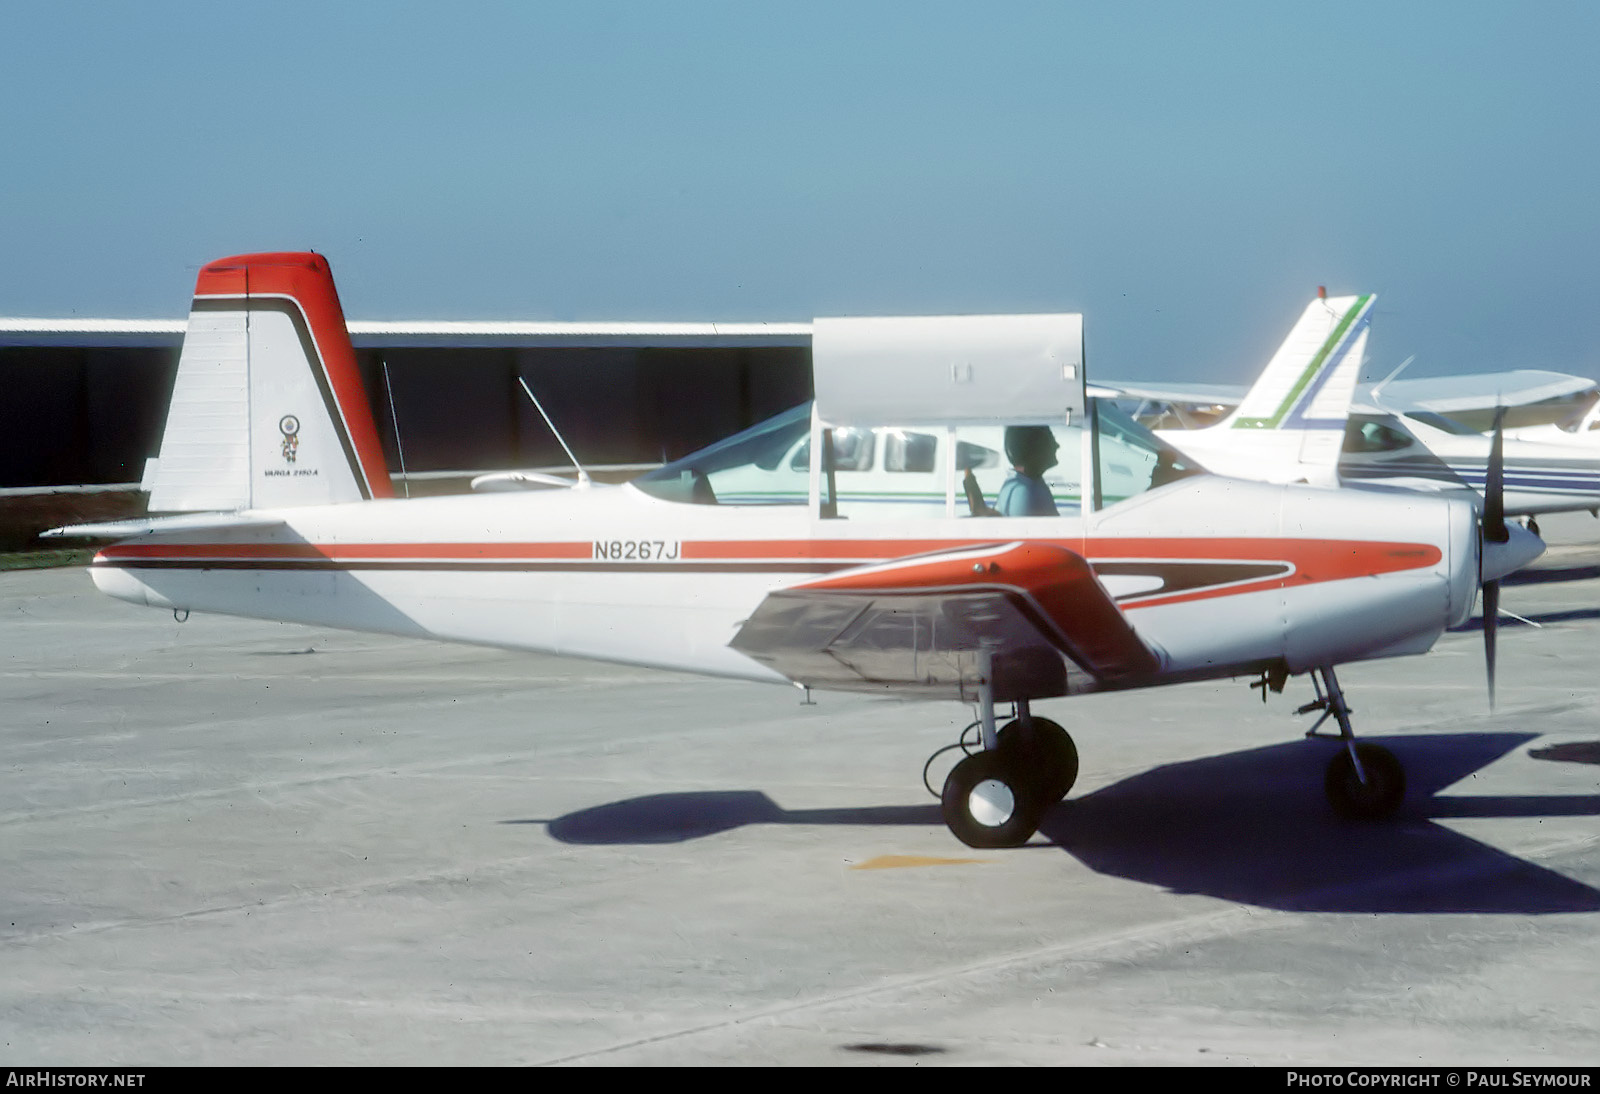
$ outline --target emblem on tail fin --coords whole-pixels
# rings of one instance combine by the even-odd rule
[[[300,428],[299,419],[293,415],[284,415],[279,422],[279,429],[283,436],[282,445],[282,454],[285,461],[291,464],[295,462],[299,442],[298,435]]]

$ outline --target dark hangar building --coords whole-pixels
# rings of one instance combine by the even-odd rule
[[[811,398],[810,324],[557,322],[351,321],[349,327],[391,474],[417,487],[478,472],[516,468],[566,469],[569,462],[518,382],[526,380],[584,465],[612,469],[615,476],[670,460]],[[8,391],[0,406],[0,490],[138,483],[146,459],[156,455],[176,372],[186,320],[0,319],[0,371]]]

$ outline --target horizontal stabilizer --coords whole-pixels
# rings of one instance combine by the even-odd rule
[[[168,532],[218,531],[248,527],[257,529],[284,524],[281,519],[247,513],[227,514],[202,513],[73,525],[54,528],[40,533],[40,538],[112,538],[119,539]]]

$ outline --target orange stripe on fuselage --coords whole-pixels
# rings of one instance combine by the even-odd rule
[[[1132,537],[1027,541],[1067,549],[1095,563],[1112,561],[1283,562],[1293,567],[1291,572],[1259,580],[1188,590],[1168,596],[1156,595],[1119,605],[1129,610],[1431,567],[1443,558],[1434,544],[1384,541],[1331,541],[1284,538],[1176,538]],[[124,543],[105,547],[95,556],[96,563],[240,561],[303,561],[486,562],[593,561],[592,541],[539,543],[225,544]],[[827,561],[845,565],[866,565],[927,553],[998,545],[1002,539],[903,539],[857,540],[790,540],[684,541],[679,558],[686,562],[758,563]],[[618,571],[627,571],[627,563],[617,563]]]
[[[271,561],[392,559],[422,561],[521,561],[590,559],[593,545],[584,542],[523,544],[491,543],[346,544],[274,543],[244,544],[117,544],[101,549],[95,560],[249,560]]]
[[[1337,541],[1275,537],[1206,537],[1184,538],[1150,537],[1029,539],[1024,542],[1064,548],[1091,560],[1136,559],[1242,561],[1292,561],[1300,571],[1314,563],[1320,575],[1314,580],[1328,580],[1430,566],[1442,559],[1440,548],[1430,543],[1375,541]],[[1018,538],[1000,535],[984,538],[950,539],[687,541],[682,546],[684,558],[692,560],[853,559],[863,564],[893,560],[919,554],[1002,545]]]

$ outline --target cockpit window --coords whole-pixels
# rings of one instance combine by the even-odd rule
[[[875,431],[851,428],[837,428],[832,431],[833,435],[835,469],[851,471],[870,471],[874,465],[876,441]],[[791,470],[809,472],[810,450],[810,439],[809,434],[795,452],[791,460]]]
[[[1082,430],[1076,426],[1025,425],[1017,427],[971,425],[957,427],[955,482],[958,516],[1025,516],[1076,515],[1081,511],[1081,484]],[[1012,460],[1029,461],[1029,453],[1043,465],[1024,477]]]
[[[1408,434],[1387,425],[1377,419],[1366,417],[1352,417],[1347,426],[1343,448],[1343,452],[1356,454],[1395,451],[1408,447],[1412,444],[1412,439]]]
[[[823,481],[825,510],[830,489],[833,515],[862,519],[986,515],[1015,471],[1005,453],[1006,427],[1001,424],[905,429],[886,424],[878,427],[835,427],[828,432],[835,464]],[[808,403],[634,479],[637,488],[665,500],[699,504],[758,505],[806,505],[810,496],[811,452],[811,408]],[[1105,506],[1204,470],[1109,403],[1097,400],[1099,504]],[[1080,511],[1086,469],[1079,468],[1083,423],[1047,427],[1055,437],[1054,458],[1040,480],[1058,514]]]
[[[958,439],[956,449],[956,471],[960,473],[970,469],[991,468],[1000,466],[1000,454],[992,448]]]
[[[633,480],[639,489],[665,500],[703,504],[780,505],[806,505],[809,489],[809,463],[794,459],[794,450],[808,440],[811,418],[810,405],[806,403]]]
[[[1155,436],[1109,400],[1096,400],[1100,506],[1103,507],[1183,478],[1205,473],[1199,464]]]

